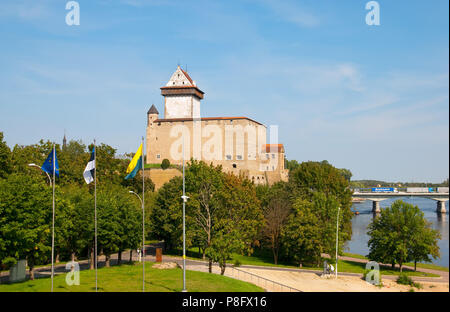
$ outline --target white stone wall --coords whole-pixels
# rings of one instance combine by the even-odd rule
[[[192,118],[192,108],[193,96],[174,96],[166,96],[165,111],[164,118],[168,119],[173,118]]]

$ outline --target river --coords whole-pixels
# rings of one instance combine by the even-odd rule
[[[439,230],[442,236],[438,243],[441,255],[440,259],[433,259],[432,263],[449,268],[449,217],[448,213],[449,209],[448,202],[446,202],[446,207],[447,213],[443,214],[436,213],[436,201],[431,199],[415,197],[400,197],[398,198],[391,198],[380,202],[380,207],[383,208],[390,206],[394,201],[400,199],[408,203],[418,206],[424,214],[425,218],[432,223],[432,228]],[[369,237],[367,234],[367,227],[373,218],[372,209],[372,201],[368,200],[364,202],[353,205],[352,210],[357,211],[361,214],[355,215],[352,220],[352,228],[353,232],[351,241],[347,242],[347,246],[346,251],[352,253],[366,255],[369,253],[368,243]]]

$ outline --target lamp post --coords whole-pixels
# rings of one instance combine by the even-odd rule
[[[52,184],[50,176],[46,171],[43,171],[41,167],[33,163],[31,163],[27,165],[31,167],[36,167],[42,170],[47,176],[48,177],[50,186],[52,186]]]
[[[185,224],[185,205],[189,197],[185,195],[185,170],[184,149],[184,132],[183,134],[183,142],[182,146],[183,162],[182,160],[183,168],[183,194],[181,197],[183,200],[183,252],[183,287],[182,292],[187,292],[186,285],[186,245]]]
[[[142,248],[143,270],[143,286],[142,290],[144,293],[145,289],[145,252],[144,254],[145,243],[144,234],[143,235],[143,244]],[[144,205],[143,201],[139,195],[133,191],[129,191],[129,193],[136,195],[139,199],[140,200],[143,212],[144,213]],[[144,215],[143,216],[143,224],[142,224],[144,230],[144,228]],[[143,233],[144,231],[143,229]]]
[[[338,207],[337,219],[336,234],[336,263],[335,276],[337,279],[338,269],[338,231],[339,217],[340,207]]]

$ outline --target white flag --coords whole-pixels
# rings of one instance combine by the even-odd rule
[[[95,147],[94,147],[91,154],[91,157],[83,173],[83,176],[87,184],[89,184],[94,181],[95,160]]]

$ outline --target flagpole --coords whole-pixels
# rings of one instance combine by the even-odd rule
[[[187,199],[185,195],[185,165],[184,144],[184,133],[183,131],[182,146],[182,151],[183,179],[183,197],[182,195],[183,201],[183,252],[183,287],[182,292],[187,292],[186,287],[186,269],[185,271],[186,265],[186,256],[185,233],[185,203]]]
[[[97,280],[97,270],[98,266],[97,251],[97,209],[96,204],[97,200],[96,195],[96,170],[97,166],[96,161],[96,142],[94,138],[94,209],[95,229],[95,244],[94,249],[95,255],[94,253],[95,265],[95,286],[96,292],[98,291]]]
[[[143,281],[142,290],[144,293],[145,289],[145,211],[144,206],[145,208],[144,201],[145,192],[144,183],[144,179],[145,175],[144,168],[144,137],[142,137],[142,151],[141,155],[142,169],[142,178],[143,176],[142,183],[142,188],[143,186],[142,195],[142,227],[143,233],[142,231],[143,243],[143,247],[142,251],[143,259]]]
[[[52,260],[51,275],[51,292],[53,292],[53,288],[54,270],[54,233],[55,213],[55,166],[56,161],[55,148],[55,144],[53,144],[53,188],[52,209],[52,247],[51,256]]]

